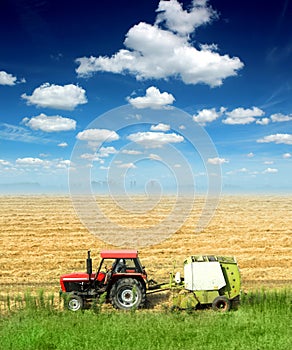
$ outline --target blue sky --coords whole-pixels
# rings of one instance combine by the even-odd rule
[[[189,185],[193,177],[197,191],[210,185],[210,178],[221,176],[223,192],[262,192],[266,193],[291,192],[292,132],[292,31],[291,23],[292,7],[290,0],[280,0],[276,2],[215,0],[177,1],[122,0],[114,3],[103,1],[65,1],[9,0],[0,3],[0,156],[0,190],[6,192],[13,191],[68,192],[68,174],[80,178],[84,167],[90,182],[94,182],[99,192],[107,181],[134,191],[148,188],[168,191]],[[208,143],[204,150],[198,143],[202,141]]]

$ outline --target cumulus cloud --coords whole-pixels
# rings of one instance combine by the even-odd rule
[[[11,166],[12,164],[8,161],[1,159],[0,160],[0,166]]]
[[[191,11],[183,11],[177,0],[167,1],[160,1],[158,9],[159,13],[155,25],[151,25],[143,22],[133,26],[126,35],[124,43],[125,48],[120,50],[110,57],[105,56],[93,57],[82,57],[75,60],[79,65],[76,71],[79,76],[89,76],[96,72],[110,72],[118,74],[127,74],[134,75],[137,80],[146,79],[167,79],[171,77],[182,80],[186,84],[196,84],[203,83],[212,87],[220,86],[225,78],[237,75],[237,71],[242,68],[243,64],[238,57],[231,57],[227,54],[221,55],[213,50],[215,46],[201,45],[198,49],[193,46],[189,36],[196,27],[209,22],[214,12],[209,8],[204,0],[194,1]]]
[[[79,132],[76,137],[80,140],[84,141],[103,142],[110,142],[115,141],[119,139],[119,135],[114,131],[106,129],[86,129],[86,130]]]
[[[36,157],[25,157],[23,158],[17,158],[15,162],[15,169],[19,169],[23,170],[23,171],[37,168],[39,172],[40,171],[49,171],[49,172],[60,169],[67,169],[71,166],[71,161],[66,159],[66,160],[62,159],[44,160]]]
[[[215,108],[209,109],[204,109],[198,112],[198,114],[193,116],[193,120],[203,126],[207,125],[205,124],[214,121],[220,117],[225,111],[226,110],[223,106],[222,108],[221,106],[220,111],[216,111],[216,109]]]
[[[165,123],[160,123],[156,125],[152,125],[150,129],[152,131],[163,131],[163,132],[171,130],[170,129],[170,125],[164,124]]]
[[[48,116],[45,114],[41,113],[40,115],[30,118],[24,118],[22,121],[24,124],[34,130],[40,130],[46,132],[57,132],[64,131],[75,130],[76,126],[76,121],[72,119],[59,116],[60,115],[52,116]]]
[[[12,86],[16,84],[17,78],[11,74],[8,73],[4,71],[0,71],[0,85],[7,85]]]
[[[96,153],[92,154],[93,153],[85,153],[81,155],[80,158],[83,159],[90,161],[99,161],[101,160],[97,155]]]
[[[255,156],[253,152],[251,152],[247,154],[248,159],[249,158],[253,158]]]
[[[261,119],[256,120],[256,124],[263,125],[265,125],[269,124],[270,120],[270,119],[266,117]]]
[[[292,134],[285,134],[277,133],[279,134],[275,134],[269,135],[257,140],[258,143],[269,143],[273,142],[277,144],[285,144],[292,145]]]
[[[225,163],[229,163],[229,161],[224,158],[214,157],[216,158],[210,158],[208,159],[208,163],[214,165],[220,165]]]
[[[78,105],[87,103],[87,99],[86,97],[85,90],[82,88],[73,84],[70,84],[62,86],[48,83],[45,83],[39,87],[34,90],[31,96],[22,93],[21,97],[26,100],[28,105],[35,105],[39,107],[52,108],[57,109],[68,110],[72,110],[78,106]]]
[[[141,151],[133,150],[122,150],[121,152],[122,154],[131,155],[139,155],[143,153]]]
[[[71,161],[69,160],[61,160],[56,164],[56,168],[61,169],[66,169],[70,167],[71,163]]]
[[[279,172],[278,171],[278,169],[274,168],[268,168],[264,170],[263,173],[264,174],[271,174]]]
[[[151,153],[148,157],[150,158],[148,159],[159,161],[163,160],[162,159],[159,155]]]
[[[288,159],[292,157],[292,155],[289,153],[285,153],[285,155],[284,153],[282,157],[285,159]]]
[[[68,143],[66,142],[62,142],[58,144],[58,147],[64,148],[68,146]]]
[[[252,123],[256,121],[256,117],[259,117],[265,114],[265,112],[259,108],[257,107],[253,107],[250,109],[245,109],[240,107],[235,109],[230,112],[226,112],[225,115],[226,113],[227,118],[223,120],[223,123],[233,125],[237,124],[238,125],[243,125]]]
[[[193,32],[198,27],[202,25],[207,24],[212,21],[212,19],[217,17],[217,13],[212,8],[207,6],[207,0],[193,0],[192,4],[189,10],[184,10],[181,4],[176,0],[171,0],[169,1],[160,1],[158,7],[156,11],[158,13],[155,24],[157,25],[162,24],[169,30],[183,36],[187,35]]]
[[[37,166],[43,165],[47,163],[48,163],[48,161],[40,159],[41,158],[26,157],[24,158],[17,158],[16,160],[16,164],[22,165],[24,166],[28,166],[32,165]]]
[[[145,147],[146,148],[159,148],[163,147],[163,145],[171,143],[180,143],[184,141],[183,137],[177,134],[173,133],[168,134],[161,132],[139,132],[130,135],[126,138],[133,142],[137,143]]]
[[[124,163],[120,164],[116,167],[121,168],[132,169],[136,168],[135,164],[133,163]]]
[[[291,121],[292,119],[292,115],[285,115],[281,113],[278,113],[271,115],[271,117],[270,117],[273,123],[274,122],[284,122]]]
[[[166,92],[161,93],[156,87],[152,86],[146,90],[146,95],[143,97],[130,98],[130,97],[127,98],[128,102],[136,108],[138,109],[149,108],[156,109],[160,109],[169,108],[169,106],[173,103],[175,99],[172,94],[170,94]]]
[[[114,147],[110,146],[111,147],[101,147],[98,152],[98,157],[103,158],[109,157],[110,154],[116,154],[118,152]]]
[[[4,71],[0,71],[0,85],[5,85],[12,86],[17,84],[18,83],[24,83],[25,81],[25,79],[23,77],[19,82],[17,79],[17,77],[16,77],[11,74]]]
[[[248,172],[248,169],[244,167],[242,168],[231,171],[226,172],[226,175],[229,175],[242,174],[242,173],[245,174]]]

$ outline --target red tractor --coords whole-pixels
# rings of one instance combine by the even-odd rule
[[[85,308],[94,300],[98,300],[101,295],[105,294],[107,299],[111,301],[112,305],[116,308],[126,310],[134,308],[140,308],[144,306],[146,298],[147,275],[138,257],[138,252],[135,250],[104,250],[100,252],[101,260],[100,264],[96,273],[92,273],[92,260],[90,256],[90,251],[88,251],[88,257],[86,261],[87,269],[86,273],[73,273],[60,276],[61,293],[65,295],[65,299],[68,309],[74,311]]]

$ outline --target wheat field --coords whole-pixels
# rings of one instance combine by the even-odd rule
[[[182,271],[183,259],[189,255],[201,254],[234,255],[237,259],[241,272],[243,289],[292,285],[292,256],[291,252],[292,210],[292,196],[222,196],[216,211],[208,226],[202,232],[195,232],[194,228],[204,204],[204,198],[199,198],[194,201],[193,209],[180,229],[163,242],[139,249],[141,261],[146,267],[149,277],[161,282],[167,281],[174,265],[176,270]],[[99,253],[101,249],[114,249],[113,245],[103,242],[84,227],[75,211],[69,196],[0,196],[0,230],[1,234],[0,265],[0,275],[1,293],[19,293],[26,289],[34,290],[42,288],[55,292],[59,291],[59,278],[61,274],[85,270],[85,261],[89,248],[92,252],[93,266],[97,268],[99,261]],[[114,201],[106,197],[96,198],[98,204],[107,217],[130,228],[144,227],[151,229],[151,225],[167,215],[167,211],[174,198],[166,197],[161,199],[157,208],[135,218],[135,214],[129,214],[116,205]],[[136,248],[134,243],[127,248]],[[108,227],[103,226],[104,232]]]

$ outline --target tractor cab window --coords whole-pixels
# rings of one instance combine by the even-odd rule
[[[112,273],[142,273],[142,268],[140,263],[138,259],[130,258],[118,258],[116,259],[105,259],[104,263],[103,264],[104,267],[107,272],[109,271]]]
[[[129,272],[136,272],[136,267],[135,263],[133,259],[125,259],[126,261],[126,271]]]
[[[113,268],[113,272],[116,273],[122,273],[126,272],[126,263],[125,259],[117,259]]]

